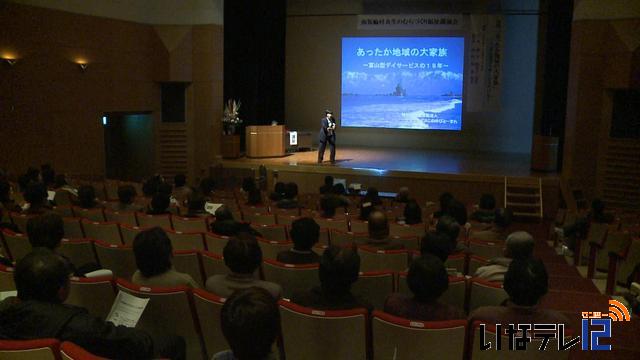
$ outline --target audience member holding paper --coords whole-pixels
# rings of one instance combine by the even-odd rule
[[[61,257],[47,249],[41,248],[35,250],[19,261],[16,267],[14,277],[17,289],[17,297],[10,297],[0,303],[0,339],[30,339],[55,338],[61,341],[70,341],[99,356],[116,359],[146,359],[157,358],[184,359],[186,346],[183,338],[173,335],[153,336],[143,331],[121,325],[117,326],[112,323],[90,315],[84,308],[63,304],[69,294],[69,280],[67,266]]]
[[[190,275],[174,270],[171,262],[172,256],[172,246],[170,240],[164,230],[159,227],[155,227],[150,229],[143,231],[136,235],[133,244],[133,249],[138,270],[132,275],[132,282],[139,285],[155,287],[166,287],[187,286],[196,288],[200,287]]]

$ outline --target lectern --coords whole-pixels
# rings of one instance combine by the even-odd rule
[[[273,126],[246,126],[246,143],[247,157],[276,157],[285,156],[285,137],[286,133],[284,125],[277,125]]]

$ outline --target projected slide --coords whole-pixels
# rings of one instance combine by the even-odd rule
[[[455,130],[462,130],[462,108],[464,45],[464,37],[348,37],[342,39],[342,71],[341,126],[350,127]]]

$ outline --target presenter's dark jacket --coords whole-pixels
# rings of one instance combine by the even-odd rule
[[[332,131],[330,134],[328,127],[329,127],[329,121],[326,117],[321,120],[322,125],[319,134],[319,141],[323,142],[327,140],[327,138],[331,137],[335,137],[335,132]]]
[[[0,304],[0,339],[26,340],[30,339],[55,338],[61,341],[70,341],[99,356],[116,359],[150,359],[157,356],[175,358],[184,358],[185,344],[182,338],[175,336],[166,336],[166,339],[151,336],[146,332],[123,326],[116,326],[112,323],[90,315],[85,308],[64,304],[35,301],[21,301],[15,297],[9,297]],[[171,347],[175,351],[165,351]]]

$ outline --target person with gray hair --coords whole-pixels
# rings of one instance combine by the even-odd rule
[[[513,260],[525,260],[531,258],[532,259],[535,241],[530,233],[523,231],[517,231],[509,235],[505,242],[504,253],[504,257],[499,257],[490,259],[488,264],[477,269],[474,276],[490,281],[500,282],[504,282],[504,276],[507,271],[510,264]]]

